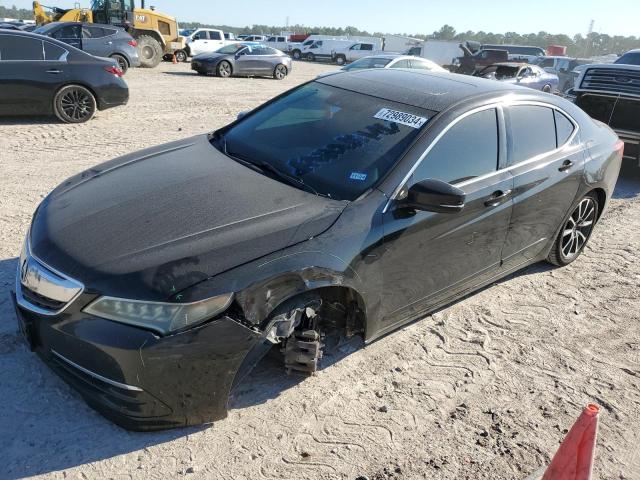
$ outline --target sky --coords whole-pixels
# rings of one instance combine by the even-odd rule
[[[179,21],[197,21],[203,23],[236,26],[240,27],[254,24],[285,25],[288,17],[290,24],[343,27],[350,25],[363,30],[391,33],[418,33],[429,34],[446,24],[453,26],[458,32],[468,30],[501,33],[511,31],[523,34],[544,31],[555,34],[564,33],[572,36],[577,33],[586,34],[591,20],[595,20],[594,31],[611,35],[635,36],[640,37],[640,0],[492,0],[485,2],[478,0],[327,0],[314,1],[306,0],[239,0],[235,1],[199,0],[147,0],[147,6],[154,5],[160,11],[176,17]],[[8,6],[15,5],[20,8],[31,8],[31,0],[0,0],[0,5]],[[76,2],[69,0],[43,0],[43,4],[71,8]],[[91,0],[81,0],[81,6],[88,7]],[[141,0],[135,0],[138,6]]]

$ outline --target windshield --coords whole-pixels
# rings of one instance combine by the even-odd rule
[[[233,54],[242,49],[245,48],[245,45],[239,44],[230,44],[232,45],[228,45],[221,48],[216,51],[217,53],[226,54]]]
[[[512,78],[516,77],[519,71],[519,67],[499,65],[495,65],[486,68],[481,71],[479,75],[484,78],[495,79],[500,80]]]
[[[380,180],[401,156],[435,112],[313,82],[297,89],[243,119],[228,130],[215,136],[213,142],[218,149],[237,159],[264,166],[298,182],[298,187],[339,200],[354,200]]]
[[[617,64],[640,65],[640,52],[628,52],[615,61],[614,63]]]
[[[391,59],[371,57],[363,58],[352,63],[347,66],[343,67],[343,70],[349,71],[350,70],[364,69],[375,68],[383,68],[390,63]]]

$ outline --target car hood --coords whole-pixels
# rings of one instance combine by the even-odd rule
[[[192,58],[192,60],[199,61],[213,61],[215,60],[230,56],[228,54],[224,54],[213,52],[209,52],[207,53],[202,53],[197,55]]]
[[[148,149],[107,162],[72,177],[56,188],[38,207],[31,228],[31,247],[34,255],[48,265],[84,283],[87,289],[105,294],[152,300],[162,300],[198,282],[234,267],[320,234],[333,224],[348,202],[332,200],[299,190],[247,168],[224,155],[210,144],[206,135]]]

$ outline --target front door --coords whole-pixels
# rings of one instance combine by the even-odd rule
[[[421,211],[407,211],[390,204],[383,215],[385,242],[385,251],[383,255],[384,287],[383,299],[384,321],[383,330],[413,318],[469,285],[495,274],[500,267],[501,255],[511,215],[513,179],[509,172],[498,169],[506,153],[501,116],[496,108],[488,108],[462,117],[436,142],[406,184],[403,190],[420,181],[432,178],[450,183],[465,191],[466,199],[464,209],[457,213],[436,213]]]
[[[60,47],[40,39],[8,34],[0,34],[0,114],[6,115],[41,114],[52,111],[53,94],[66,77],[66,51]]]
[[[509,160],[510,170],[514,177],[514,205],[511,224],[503,255],[505,268],[513,268],[528,262],[541,254],[546,245],[553,239],[576,196],[583,173],[585,148],[576,134],[574,122],[558,110],[538,105],[512,105],[505,112],[510,134]]]
[[[82,26],[79,24],[69,24],[62,27],[55,31],[51,36],[56,39],[72,46],[79,49],[83,50],[82,35]]]

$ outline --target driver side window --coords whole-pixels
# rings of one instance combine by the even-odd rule
[[[496,171],[498,167],[498,128],[497,113],[495,109],[488,109],[473,114],[461,120],[445,133],[430,151],[414,173],[414,182],[430,179],[435,179],[454,184]]]

